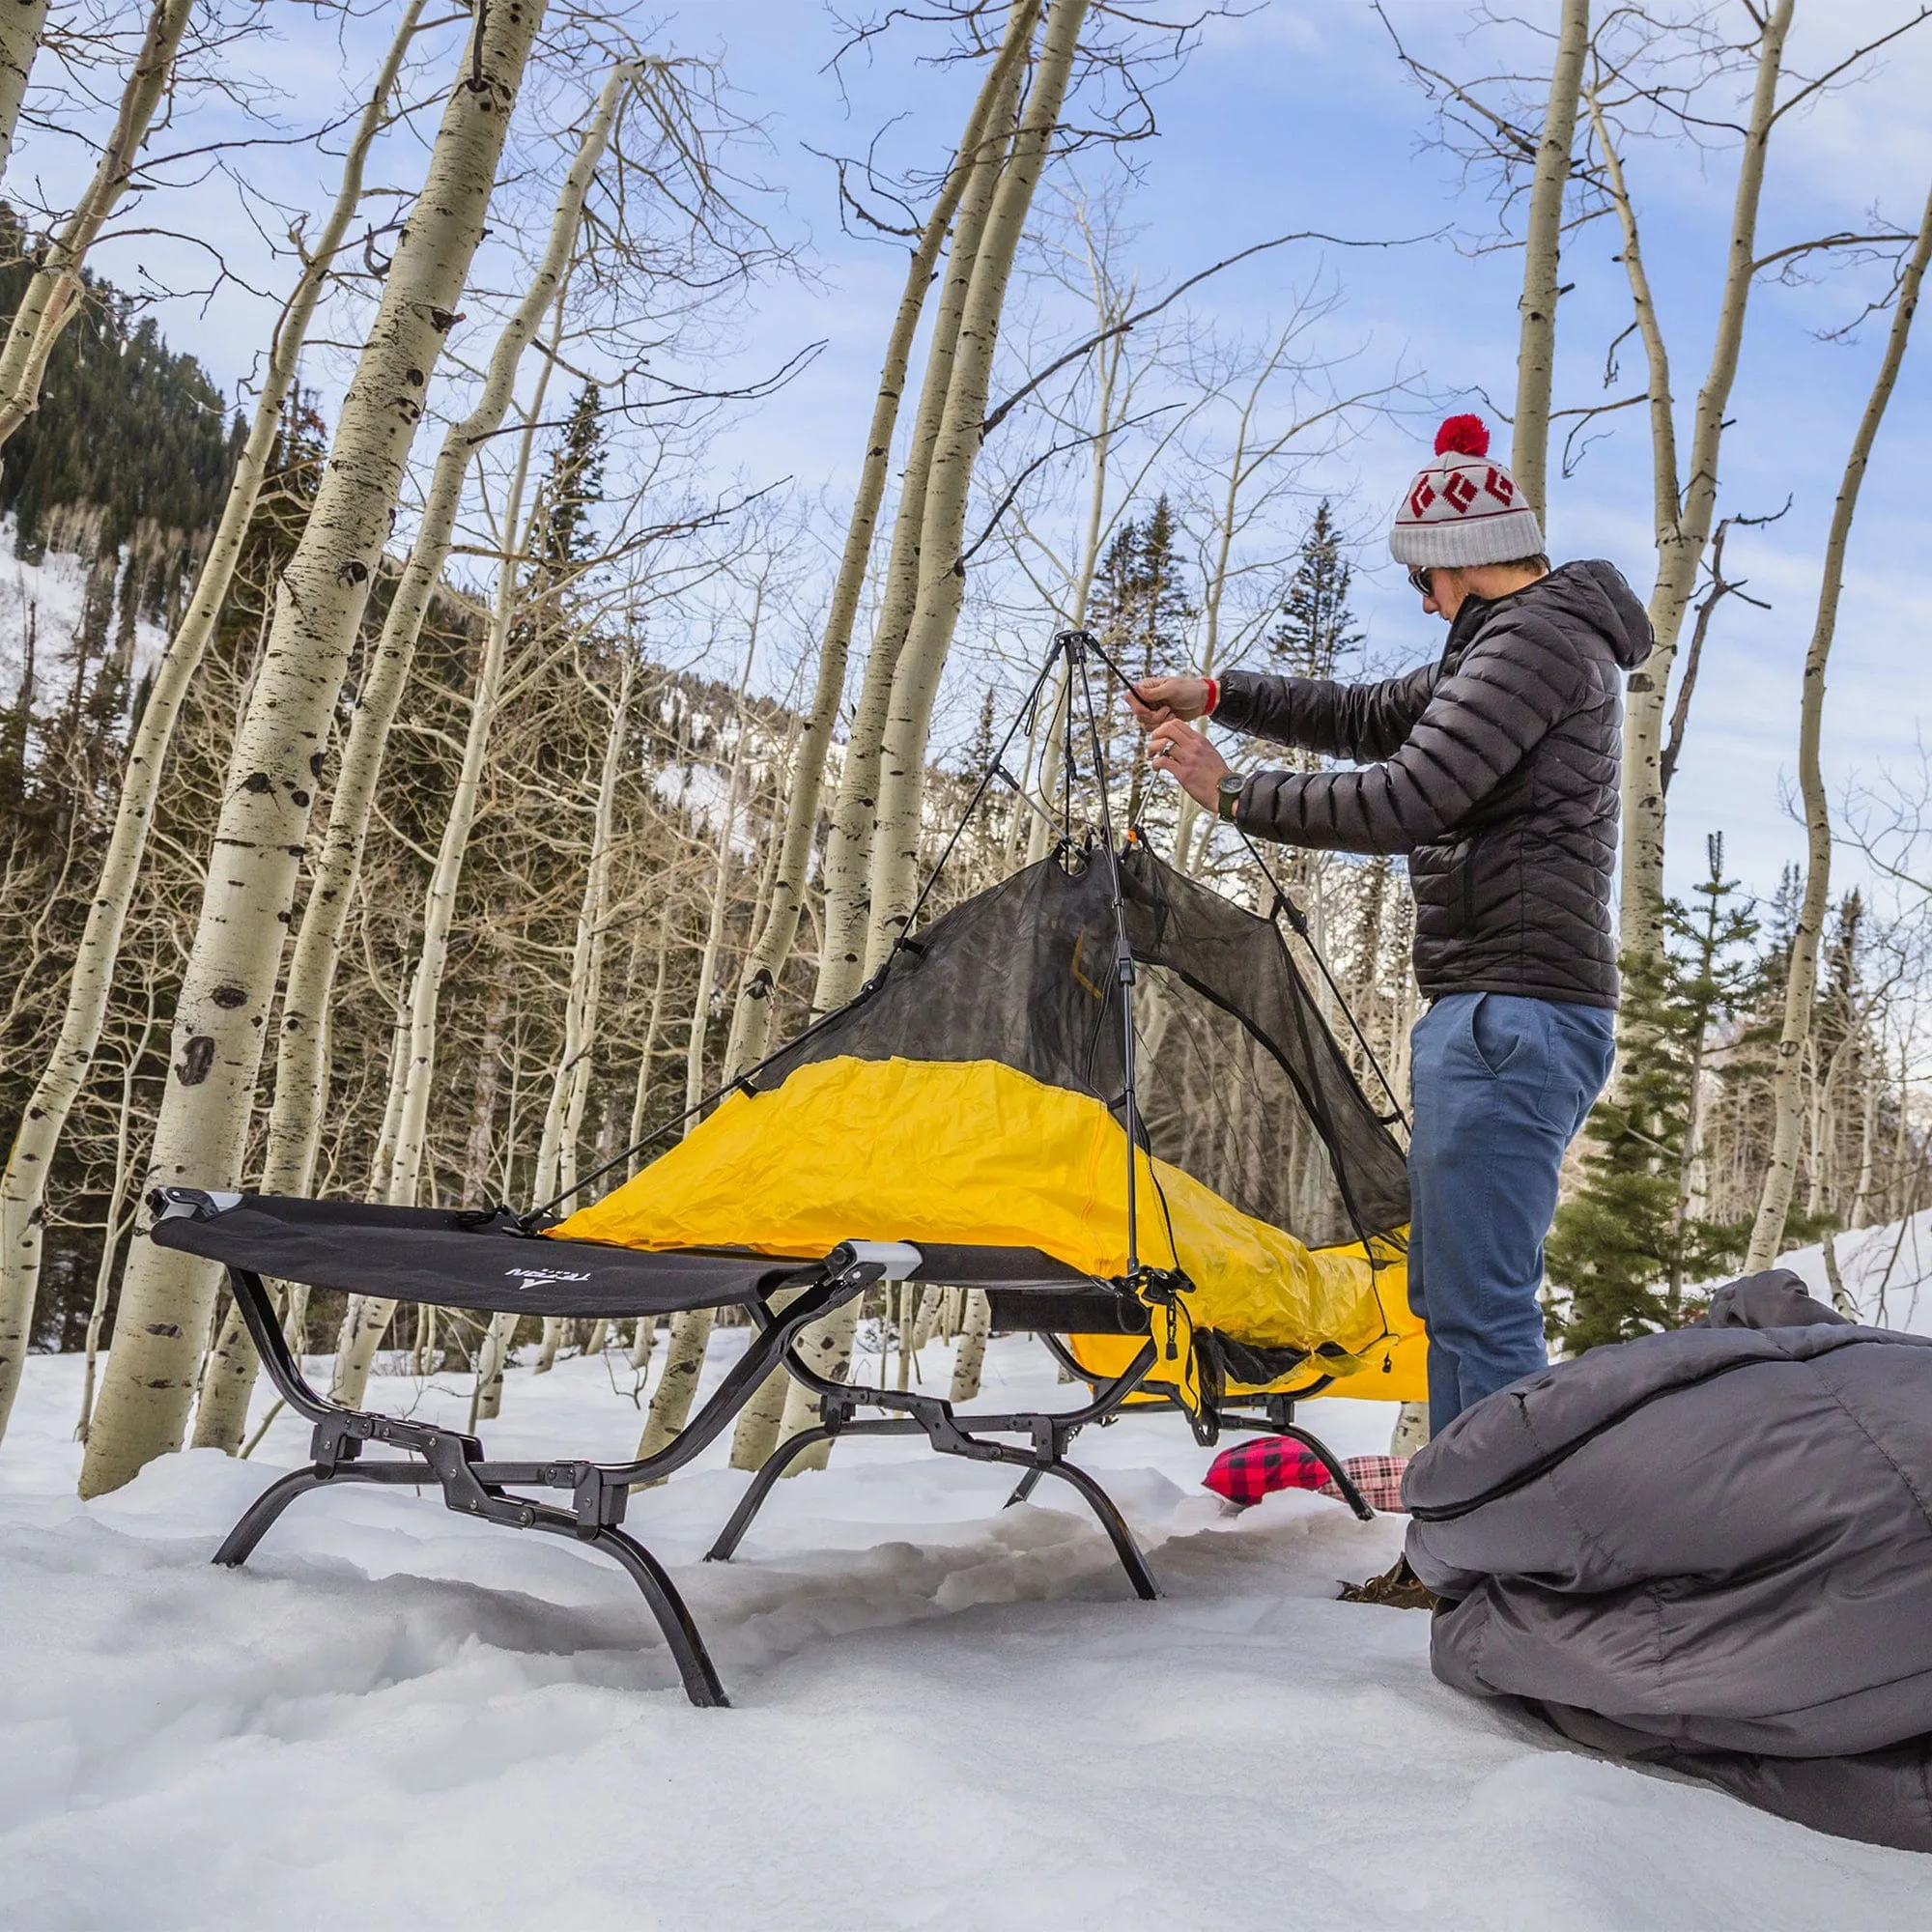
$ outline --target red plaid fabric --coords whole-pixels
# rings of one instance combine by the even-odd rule
[[[1262,1435],[1241,1440],[1218,1456],[1204,1478],[1205,1487],[1240,1507],[1250,1506],[1276,1490],[1294,1488],[1339,1497],[1339,1492],[1323,1461],[1293,1437]],[[1380,1454],[1343,1459],[1341,1466],[1371,1508],[1387,1513],[1401,1513],[1401,1480],[1408,1459]]]
[[[1372,1509],[1385,1513],[1403,1513],[1402,1479],[1408,1458],[1383,1454],[1344,1458],[1343,1468]],[[1340,1499],[1340,1492],[1332,1483],[1325,1482],[1320,1486],[1321,1493]]]
[[[1219,1455],[1203,1480],[1208,1489],[1243,1507],[1259,1502],[1266,1493],[1287,1488],[1314,1491],[1329,1480],[1329,1472],[1324,1463],[1296,1439],[1272,1435],[1244,1439]]]

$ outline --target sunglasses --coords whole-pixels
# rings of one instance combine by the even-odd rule
[[[1433,568],[1425,566],[1410,566],[1407,571],[1408,582],[1418,594],[1426,599],[1433,595]]]

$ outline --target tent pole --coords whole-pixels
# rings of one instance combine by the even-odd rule
[[[1098,720],[1087,662],[1087,648],[1094,640],[1085,632],[1068,632],[1055,640],[1068,653],[1070,681],[1072,670],[1078,669],[1098,796],[1102,834],[1109,870],[1110,896],[1117,933],[1117,971],[1122,1009],[1123,1085],[1127,1149],[1126,1199],[1127,1273],[1130,1283],[1139,1276],[1136,1155],[1140,1138],[1137,1094],[1136,1037],[1133,1012],[1134,962],[1125,924],[1119,852],[1116,845]]]

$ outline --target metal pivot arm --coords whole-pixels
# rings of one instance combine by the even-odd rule
[[[1069,1411],[959,1415],[950,1401],[921,1393],[832,1382],[788,1350],[785,1358],[788,1371],[820,1397],[821,1423],[783,1441],[761,1467],[707,1554],[707,1560],[728,1561],[779,1480],[805,1449],[838,1435],[924,1435],[935,1452],[970,1460],[1019,1466],[1027,1471],[1012,1500],[1022,1500],[1042,1475],[1053,1475],[1073,1487],[1092,1507],[1138,1596],[1151,1602],[1160,1595],[1158,1585],[1123,1517],[1097,1479],[1065,1460],[1066,1448],[1082,1427],[1107,1420],[1135,1391],[1156,1361],[1156,1347],[1150,1339],[1125,1371],[1097,1389],[1090,1402]],[[861,1407],[900,1411],[878,1417],[859,1417]],[[988,1438],[1001,1435],[1025,1435],[1027,1446]]]

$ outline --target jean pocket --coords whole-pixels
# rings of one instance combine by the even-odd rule
[[[1528,1040],[1528,1028],[1535,1016],[1536,1002],[1507,998],[1487,992],[1474,995],[1468,1013],[1469,1045],[1480,1066],[1492,1078],[1499,1078],[1521,1057]]]

